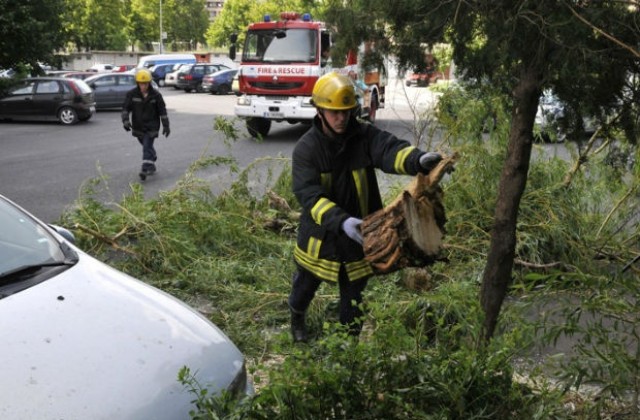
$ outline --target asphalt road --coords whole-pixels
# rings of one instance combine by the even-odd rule
[[[91,180],[103,177],[108,188],[102,199],[106,202],[119,202],[124,194],[130,193],[130,184],[140,183],[138,176],[142,151],[136,139],[122,129],[119,111],[99,111],[90,121],[69,127],[55,123],[37,122],[0,122],[0,192],[46,222],[56,222],[65,209],[73,205],[84,185]],[[232,117],[235,97],[182,92],[171,88],[162,88],[171,122],[171,135],[167,138],[161,137],[156,141],[158,173],[143,183],[146,197],[172,188],[193,162],[203,155],[222,156],[233,155],[242,169],[260,157],[290,157],[296,141],[305,131],[304,125],[274,124],[266,140],[258,143],[247,134],[242,123],[238,123],[240,138],[230,145],[212,127],[216,115]],[[387,109],[379,111],[377,125],[413,142],[412,128],[412,106],[426,107],[425,89],[415,88],[404,89],[401,81],[389,84],[387,95]],[[198,173],[199,177],[210,181],[214,191],[220,190],[230,183],[232,176],[226,167],[210,167]]]

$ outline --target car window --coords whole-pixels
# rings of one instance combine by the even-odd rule
[[[202,75],[205,74],[205,67],[199,66],[197,67],[195,67],[193,73],[196,74]]]
[[[70,83],[74,83],[80,90],[82,94],[87,94],[92,92],[92,90],[90,86],[83,80],[78,79],[73,81]]]
[[[135,80],[133,75],[126,75],[119,78],[119,84],[122,85],[135,85]]]
[[[59,93],[60,91],[60,87],[57,81],[41,81],[37,84],[35,93],[38,94],[42,94]]]
[[[32,94],[34,90],[34,87],[36,83],[35,81],[26,81],[28,82],[24,82],[14,88],[9,92],[13,95],[19,95]]]
[[[115,76],[108,76],[104,77],[98,78],[92,81],[95,85],[96,86],[112,86],[116,84],[117,83],[116,78]]]

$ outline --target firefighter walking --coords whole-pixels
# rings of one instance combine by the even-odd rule
[[[351,335],[359,336],[362,326],[362,294],[373,271],[364,257],[360,227],[363,217],[382,208],[383,204],[374,169],[379,169],[387,173],[412,175],[429,172],[443,157],[438,153],[422,151],[403,140],[370,124],[358,121],[354,111],[357,106],[354,86],[347,76],[332,72],[320,77],[313,88],[312,98],[317,114],[310,129],[300,139],[294,148],[292,163],[293,191],[302,208],[302,212],[294,256],[297,270],[293,276],[292,287],[288,302],[291,313],[291,331],[295,342],[309,340],[304,316],[322,281],[337,283],[339,290],[339,321],[347,327]]]
[[[154,145],[155,139],[159,136],[160,124],[162,123],[162,134],[168,137],[170,133],[169,121],[164,100],[160,92],[151,86],[152,76],[150,70],[142,69],[136,72],[135,76],[136,86],[127,93],[122,109],[122,118],[123,128],[127,131],[132,131],[132,135],[137,138],[142,147],[142,166],[139,175],[142,180],[156,172],[156,165],[157,155]]]

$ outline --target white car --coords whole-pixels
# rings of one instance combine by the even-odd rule
[[[4,419],[144,419],[165,420],[188,419],[194,397],[176,379],[183,365],[195,373],[198,384],[205,386],[214,394],[225,388],[240,398],[254,392],[246,373],[243,355],[222,331],[186,304],[87,255],[72,244],[72,235],[63,229],[45,225],[15,204],[0,195],[0,332],[0,359],[4,361],[0,378],[0,417]]]
[[[5,69],[0,69],[0,78],[10,78],[16,75],[17,72],[13,69],[9,69],[3,70]]]
[[[171,72],[166,72],[165,77],[164,86],[172,86],[177,89],[177,85],[176,87],[178,77],[178,73],[182,70],[186,70],[188,66],[191,66],[191,64],[175,64]]]
[[[104,72],[112,72],[115,68],[116,67],[112,64],[94,64],[87,70],[101,73]]]
[[[550,90],[545,90],[540,97],[538,108],[535,119],[534,135],[541,140],[547,142],[561,142],[565,141],[567,134],[562,127],[562,123],[567,117],[566,105]],[[583,117],[582,122],[585,133],[590,135],[595,132],[597,123],[593,117]]]

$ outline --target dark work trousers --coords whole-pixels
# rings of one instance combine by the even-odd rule
[[[362,302],[362,293],[369,279],[365,278],[354,281],[349,280],[343,265],[340,270],[339,277],[339,291],[340,295],[339,310],[339,319],[341,324],[349,325],[351,333],[356,335],[359,334],[361,327],[360,323],[354,323],[355,320],[363,315],[360,305]],[[297,313],[302,313],[306,312],[322,281],[309,272],[299,267],[293,277],[291,293],[289,297],[289,305],[292,310]]]
[[[151,169],[155,170],[155,163],[157,159],[157,155],[154,146],[155,137],[151,137],[148,133],[144,133],[143,136],[138,138],[139,143],[141,144],[143,149],[142,162],[142,170],[147,170]]]

